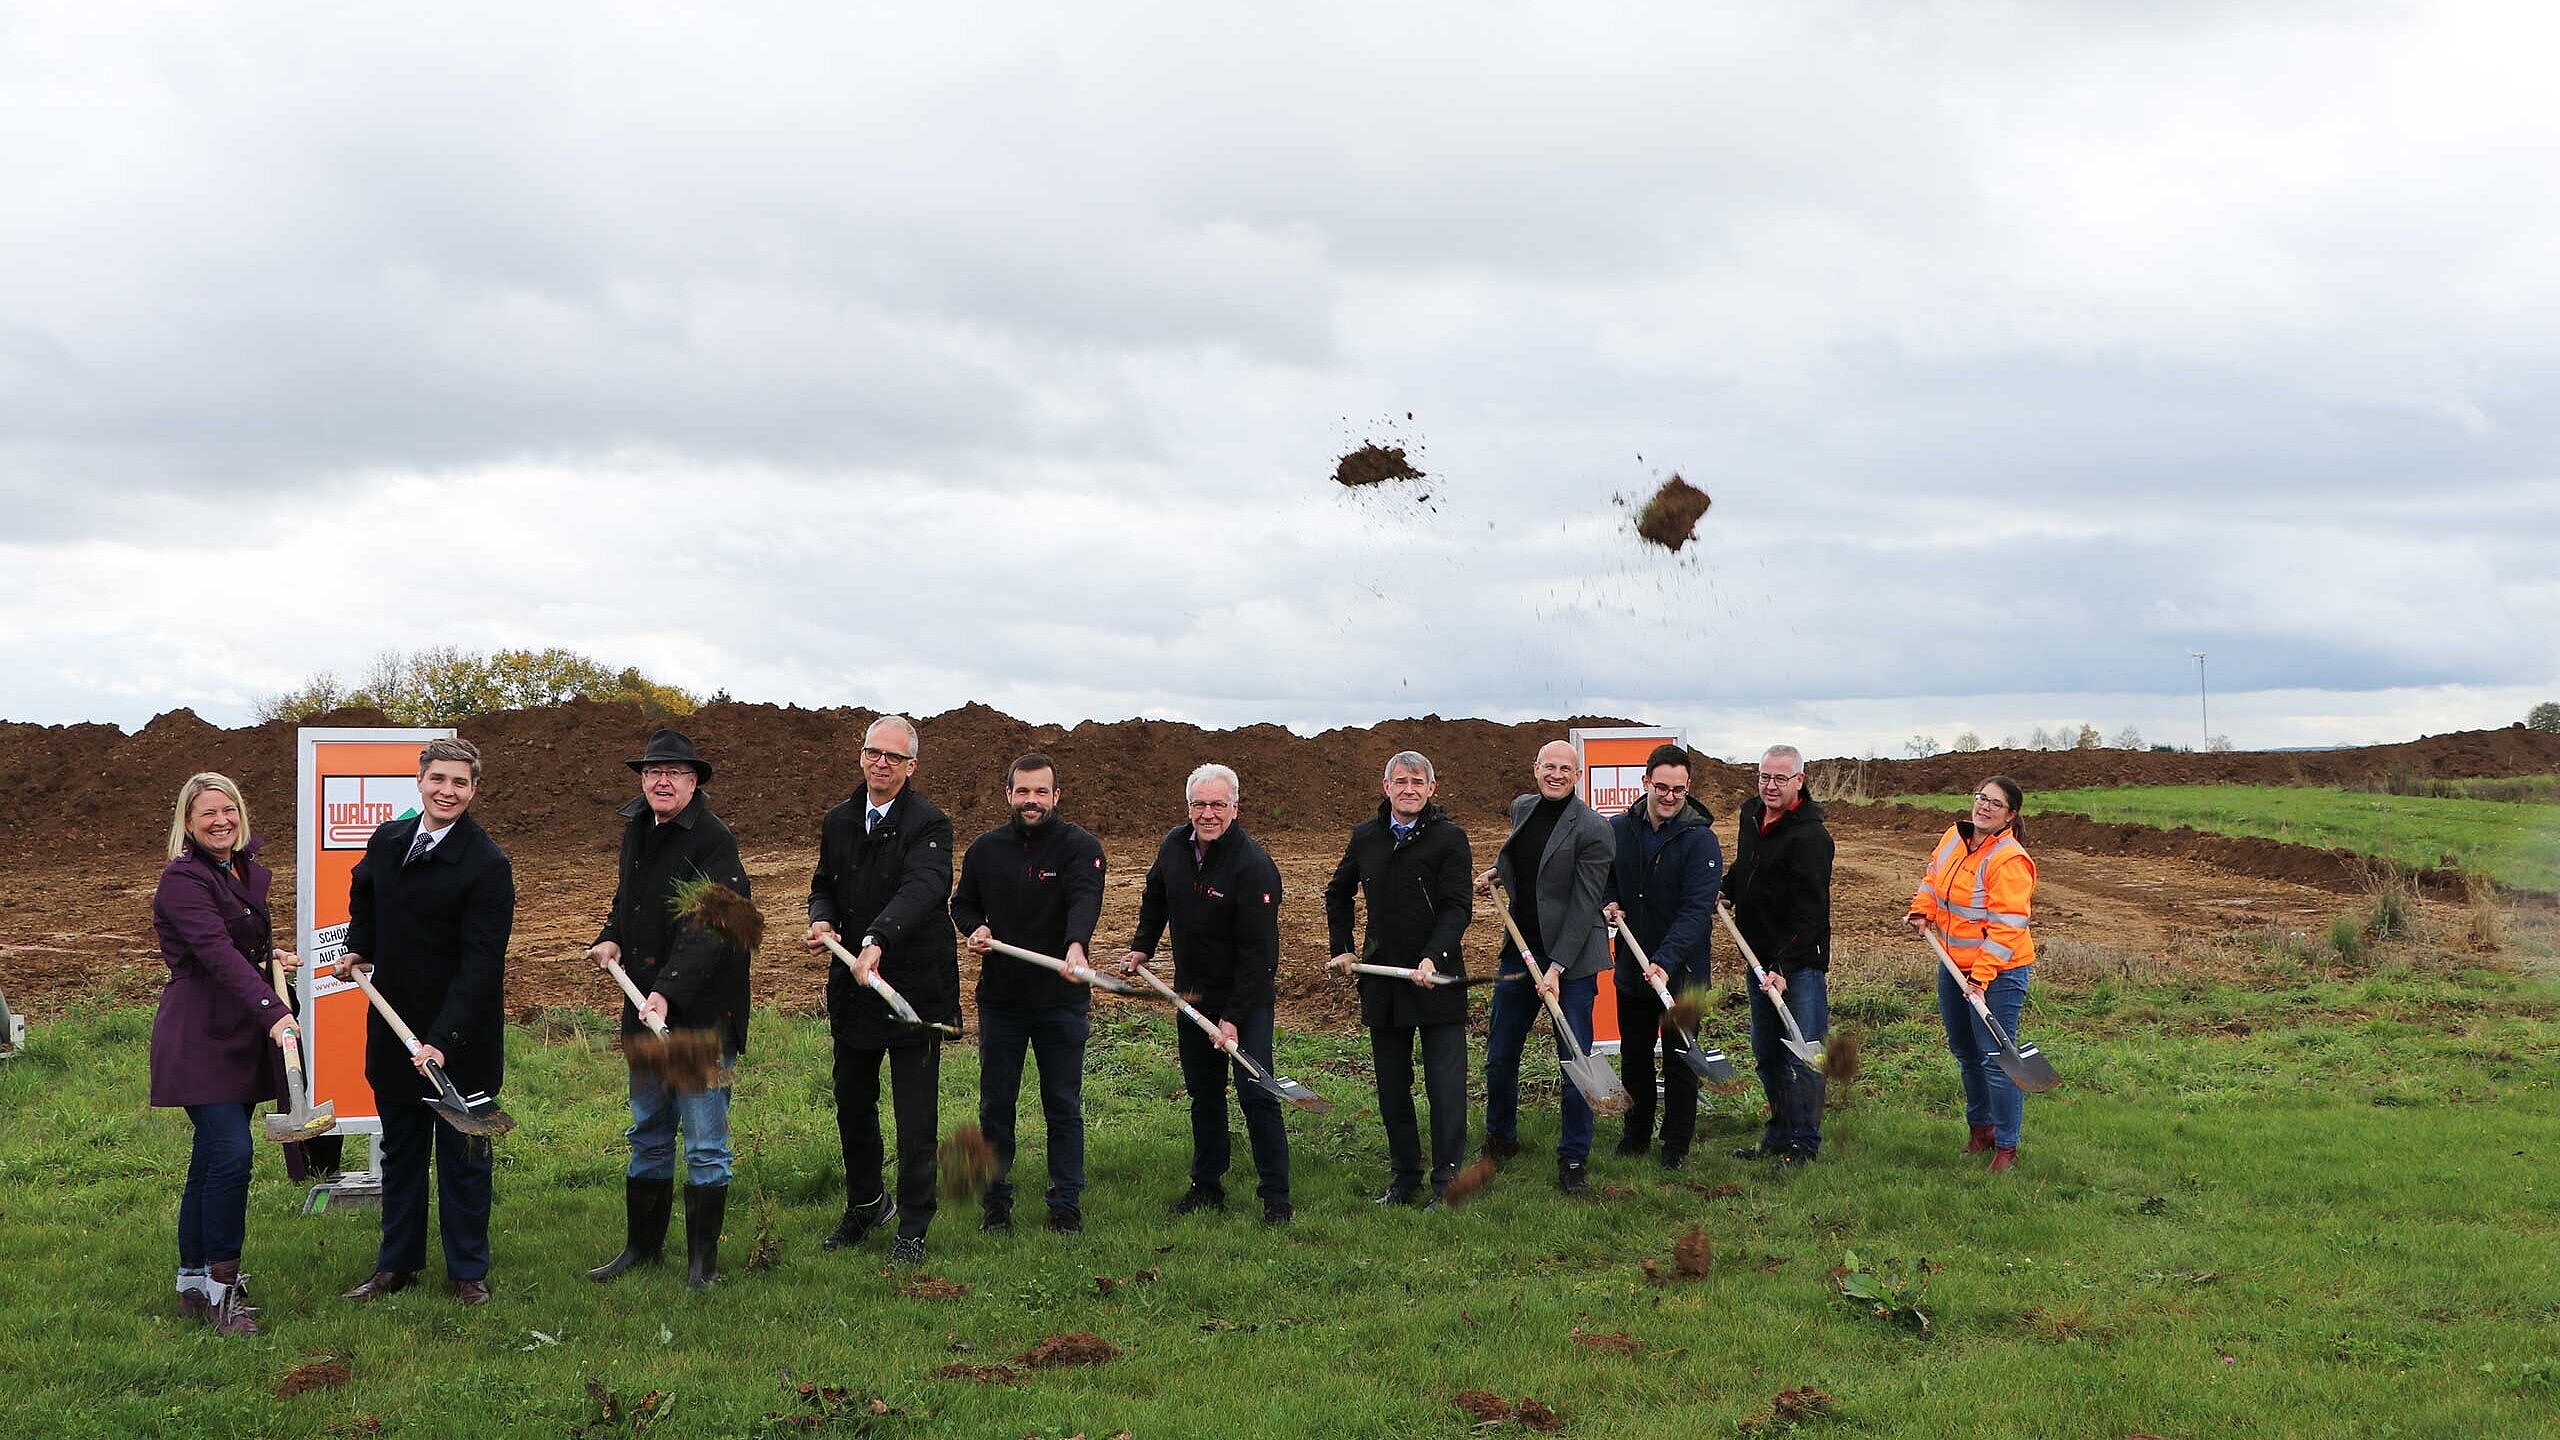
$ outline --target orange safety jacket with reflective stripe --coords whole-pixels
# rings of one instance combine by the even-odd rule
[[[1937,924],[1957,965],[1968,970],[1976,984],[1986,984],[2003,971],[2035,963],[2030,927],[2036,875],[2034,862],[2012,834],[2006,831],[1985,844],[1973,844],[1971,823],[1959,821],[1942,836],[1909,909]]]

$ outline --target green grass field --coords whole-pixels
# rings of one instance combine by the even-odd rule
[[[2131,822],[2156,827],[2186,826],[2209,832],[2339,848],[2415,866],[2453,863],[2518,888],[2560,892],[2560,807],[2478,799],[2398,796],[2307,787],[2215,785],[2211,786],[2135,787],[2039,792],[2028,797],[2028,826],[2037,812],[2068,812],[2111,823]],[[1959,812],[1970,802],[1963,796],[1913,795],[1892,797],[1897,802]]]
[[[1291,1036],[1283,1065],[1340,1102],[1329,1116],[1291,1115],[1299,1224],[1273,1233],[1248,1212],[1168,1221],[1188,1148],[1165,1020],[1114,1009],[1092,1052],[1089,1234],[981,1237],[968,1202],[943,1210],[927,1269],[969,1289],[962,1299],[901,1298],[878,1239],[855,1255],[818,1250],[842,1200],[822,1025],[805,1017],[762,1016],[736,1102],[742,1159],[719,1289],[696,1298],[666,1269],[600,1288],[580,1276],[620,1241],[620,1067],[594,1018],[566,1016],[512,1036],[507,1104],[524,1124],[500,1144],[494,1303],[465,1312],[432,1285],[362,1309],[335,1296],[371,1268],[375,1211],[301,1216],[271,1150],[261,1157],[247,1255],[268,1333],[234,1342],[175,1319],[170,1284],[186,1122],[143,1106],[147,1010],[77,1011],[0,1071],[0,1433],[12,1436],[396,1436],[1466,1436],[1459,1390],[1537,1397],[1576,1435],[1634,1437],[1798,1433],[1768,1414],[1781,1389],[1818,1386],[1836,1405],[1798,1428],[1847,1436],[2519,1436],[2560,1432],[2560,985],[2410,951],[2365,974],[2269,957],[2263,984],[2074,982],[2041,987],[2027,1023],[2066,1075],[2062,1090],[2030,1101],[2023,1169],[1996,1180],[1964,1157],[1956,1086],[1922,980],[1843,982],[1835,1010],[1865,1033],[1868,1062],[1818,1167],[1785,1177],[1723,1157],[1746,1133],[1744,1097],[1722,1099],[1686,1173],[1609,1154],[1616,1124],[1602,1121],[1594,1199],[1567,1202],[1552,1187],[1553,1079],[1531,1105],[1528,1155],[1462,1212],[1375,1211],[1384,1158],[1358,1040]],[[1847,1255],[1932,1261],[1923,1336],[1840,1301],[1825,1277]],[[1025,1371],[1013,1387],[931,1377],[945,1364],[1006,1362],[1052,1332],[1093,1330],[1125,1353],[1097,1367]],[[1697,1224],[1716,1246],[1709,1277],[1654,1284],[1638,1269]],[[345,1359],[349,1383],[278,1399],[287,1372],[322,1355]],[[974,1107],[972,1053],[953,1048],[943,1081],[946,1129]],[[779,1251],[767,1269],[746,1268],[761,1232]],[[1585,1346],[1576,1335],[1626,1335],[1633,1351]]]

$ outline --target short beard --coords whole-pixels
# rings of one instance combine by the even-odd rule
[[[1054,814],[1054,809],[1049,807],[1027,806],[1015,806],[1013,812],[1016,822],[1026,829],[1037,828],[1048,821]],[[1037,811],[1036,819],[1032,814],[1028,811]]]

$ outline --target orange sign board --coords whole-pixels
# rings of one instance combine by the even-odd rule
[[[1644,761],[1656,747],[1665,743],[1686,744],[1684,731],[1653,727],[1573,728],[1568,735],[1583,764],[1582,798],[1604,817],[1613,820],[1644,796]],[[1623,1039],[1616,1008],[1614,984],[1603,982],[1598,988],[1593,1020],[1595,1047],[1614,1051]]]
[[[315,964],[333,963],[345,950],[352,873],[376,828],[418,812],[418,754],[425,742],[455,735],[452,728],[378,729],[303,728],[298,730],[297,923],[299,953]],[[305,986],[302,1019],[313,1102],[331,1101],[343,1131],[368,1134],[379,1129],[378,1112],[363,1073],[367,1003],[359,987],[345,980],[324,979]]]

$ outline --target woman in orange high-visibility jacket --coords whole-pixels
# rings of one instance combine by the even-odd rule
[[[2024,794],[2015,779],[1994,775],[1975,788],[1970,819],[1951,826],[1938,844],[1905,919],[1911,926],[1936,925],[1956,965],[1968,973],[1963,986],[1940,965],[1937,996],[1950,1051],[1959,1062],[1971,1134],[1967,1154],[1991,1150],[1990,1171],[2001,1173],[2016,1165],[2024,1097],[1998,1063],[1998,1045],[1968,1002],[1966,991],[1978,992],[2006,1030],[2015,1036],[2035,957],[2030,928],[2037,868],[2023,847],[2018,821]]]

